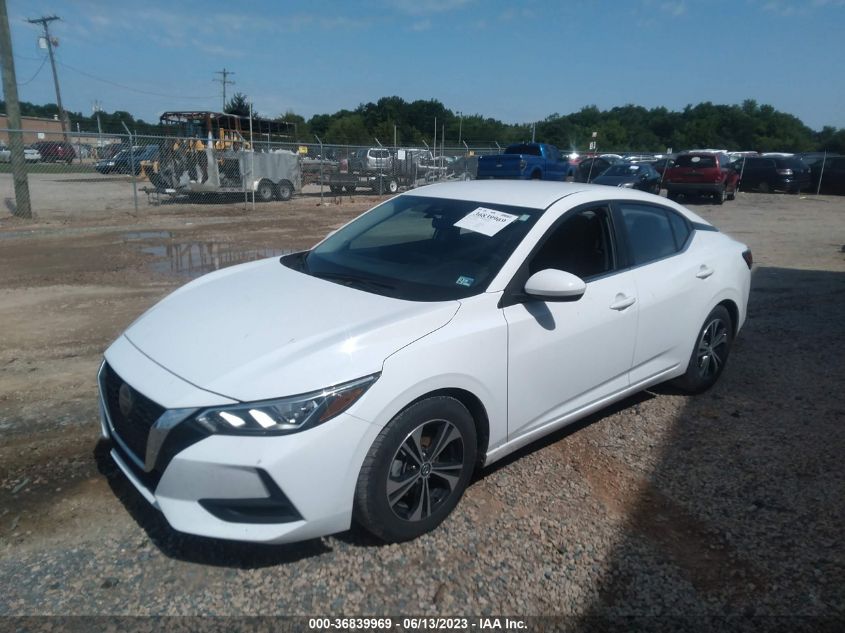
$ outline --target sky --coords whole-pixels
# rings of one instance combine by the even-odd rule
[[[815,130],[827,124],[845,129],[845,0],[321,0],[317,2],[286,0],[221,1],[7,0],[20,99],[40,104],[56,102],[50,67],[37,43],[41,28],[25,19],[55,14],[62,20],[51,23],[51,33],[58,38],[57,66],[65,109],[90,114],[96,100],[105,111],[124,110],[152,122],[165,110],[221,110],[221,85],[213,81],[223,67],[234,72],[228,96],[237,90],[249,96],[260,115],[278,116],[290,110],[307,118],[395,95],[408,100],[437,99],[454,112],[496,118],[508,123],[528,123],[594,105],[602,109],[631,104],[675,110],[704,101],[734,105],[751,98],[797,116]]]

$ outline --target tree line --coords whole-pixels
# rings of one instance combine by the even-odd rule
[[[479,114],[463,115],[449,109],[436,99],[409,102],[396,95],[360,105],[353,110],[342,109],[332,114],[317,114],[307,119],[291,111],[266,119],[294,124],[295,136],[291,141],[311,144],[317,135],[327,144],[384,145],[415,146],[433,142],[436,122],[438,143],[444,133],[446,146],[494,147],[533,138],[556,145],[563,150],[586,151],[591,141],[596,140],[598,151],[627,151],[664,152],[668,149],[709,148],[766,151],[823,151],[845,153],[845,129],[826,126],[816,132],[795,116],[749,99],[738,105],[726,105],[704,102],[673,112],[662,106],[649,109],[636,105],[627,105],[601,110],[595,106],[587,106],[576,112],[563,115],[556,113],[534,123],[510,124]],[[156,123],[148,123],[124,111],[99,113],[103,133],[123,133],[122,121],[137,134],[160,134],[165,130]],[[21,102],[22,115],[52,118],[59,112],[55,104],[38,105]],[[226,105],[226,112],[248,115],[248,101],[245,95],[237,92]],[[87,131],[97,130],[96,118],[76,112],[68,112],[74,130],[77,122]],[[5,103],[0,100],[0,108],[5,109]]]

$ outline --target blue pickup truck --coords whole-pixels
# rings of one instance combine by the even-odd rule
[[[567,159],[563,157],[555,146],[543,143],[519,143],[508,146],[502,154],[479,157],[478,164],[477,179],[530,179],[563,181],[569,175],[571,168]]]

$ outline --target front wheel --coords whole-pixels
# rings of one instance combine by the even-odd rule
[[[453,397],[439,396],[419,401],[398,414],[378,435],[362,465],[355,491],[354,514],[356,521],[373,534],[388,542],[397,542],[412,539],[432,530],[443,521],[458,503],[472,475],[476,459],[476,433],[473,418],[464,405]]]
[[[256,189],[256,197],[262,202],[269,202],[273,200],[274,196],[274,190],[272,182],[268,180],[261,180]]]
[[[731,316],[724,306],[718,305],[710,312],[698,334],[685,374],[673,381],[677,387],[689,393],[702,393],[714,385],[720,376],[727,362],[733,340],[733,328]]]

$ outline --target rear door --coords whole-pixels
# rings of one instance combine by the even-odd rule
[[[678,213],[661,205],[632,201],[615,203],[617,221],[624,229],[625,245],[638,300],[638,324],[630,378],[632,386],[687,364],[695,334],[703,318],[709,296],[702,288],[715,271],[714,256],[702,253],[693,243],[695,234],[690,223]]]

